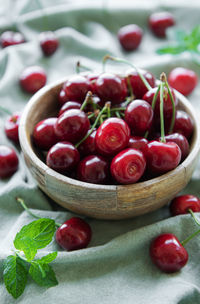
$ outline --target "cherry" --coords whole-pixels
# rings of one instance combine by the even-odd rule
[[[0,178],[5,178],[9,177],[15,173],[18,168],[18,157],[14,149],[11,148],[4,145],[0,145]]]
[[[61,173],[66,174],[77,165],[80,159],[80,158],[78,150],[69,142],[65,141],[63,142],[59,142],[52,146],[47,155],[46,162],[47,166],[48,166],[54,170]]]
[[[194,128],[193,120],[192,119],[189,114],[181,110],[177,110],[179,111],[176,111],[175,124],[173,130],[173,132],[179,133],[183,134],[186,138],[190,138],[193,132]]]
[[[181,151],[181,159],[184,160],[187,156],[189,153],[189,144],[187,139],[184,135],[177,133],[171,133],[173,134],[166,135],[165,138],[166,142],[175,142],[179,147]],[[161,138],[160,139],[161,141]]]
[[[130,131],[129,127],[125,121],[122,119],[113,117],[107,119],[101,124],[97,130],[96,137],[95,136],[96,147],[98,152],[103,155],[113,155],[117,153],[123,149],[127,147],[129,141],[130,135]]]
[[[80,75],[75,75],[71,77],[70,77],[66,83],[64,83],[63,88],[63,89],[65,92],[68,99],[69,100],[83,102],[87,93],[91,89],[89,80],[85,77]]]
[[[162,174],[171,170],[177,167],[181,159],[181,151],[179,147],[176,143],[172,142],[165,143],[157,141],[151,141],[147,146],[147,148],[145,152],[145,156],[147,160],[147,165],[149,170],[154,174]]]
[[[20,77],[20,84],[22,88],[24,91],[32,94],[36,92],[46,84],[47,77],[45,72],[43,68],[38,66],[33,66],[26,68],[22,73]]]
[[[15,113],[7,119],[5,123],[5,132],[8,138],[17,143],[19,142],[19,136],[18,131],[19,123],[21,115],[20,113]]]
[[[172,14],[168,12],[159,12],[157,13],[153,13],[149,18],[149,26],[153,33],[158,37],[162,38],[166,37],[166,31],[167,29],[175,24],[175,22],[174,18]]]
[[[58,137],[62,140],[66,140],[71,142],[74,143],[78,141],[83,138],[86,134],[90,127],[90,122],[86,114],[82,111],[78,109],[73,109],[65,111],[61,116],[59,116],[55,125],[55,132]]]
[[[87,77],[87,78],[90,82],[91,91],[94,93],[95,93],[95,83],[98,77],[99,77],[99,73],[89,72],[91,73],[88,73],[86,77]]]
[[[181,93],[186,96],[190,94],[194,89],[196,86],[198,82],[198,78],[197,74],[193,71],[192,70],[181,67],[177,67],[170,72],[168,77],[168,81],[171,87],[172,87],[177,90]]]
[[[4,31],[0,37],[0,43],[2,47],[3,48],[14,45],[20,44],[25,42],[24,36],[21,33],[17,32],[9,31],[5,31],[5,33]]]
[[[131,24],[123,27],[118,31],[118,38],[122,47],[127,51],[132,51],[136,49],[137,49],[140,44],[142,39],[143,33],[142,29],[137,25],[135,24]]]
[[[155,238],[152,242],[150,248],[150,256],[154,264],[162,271],[168,273],[172,273],[178,271],[185,266],[188,260],[188,254],[186,250],[175,235],[170,233],[164,233]]]
[[[78,148],[78,149],[81,154],[81,155],[85,155],[85,156],[87,155],[96,154],[96,147],[95,140],[96,134],[96,130],[94,130],[87,138],[86,140],[82,142]],[[87,131],[90,132],[90,131],[91,130]]]
[[[97,109],[102,108],[103,108],[103,107],[105,104],[106,103],[97,96],[98,95],[93,95],[90,102],[88,102],[84,109],[85,112],[92,112]]]
[[[62,88],[59,93],[58,97],[58,101],[60,105],[61,106],[62,106],[68,101],[68,97],[64,89]]]
[[[118,183],[123,184],[131,184],[136,182],[140,179],[144,172],[146,167],[146,162],[144,156],[142,152],[138,150],[130,148],[129,148],[122,151],[115,156],[112,161],[110,167],[111,173],[113,177]]]
[[[92,232],[90,227],[89,224],[82,219],[77,217],[72,217],[72,218],[66,221],[57,229],[56,234],[56,240],[59,245],[64,249],[68,251],[76,250],[80,249],[85,248],[87,247],[90,241],[92,236]]]
[[[150,129],[152,123],[153,117],[153,111],[151,106],[146,101],[142,100],[133,100],[127,107],[125,113],[125,120],[129,126],[133,135],[144,135],[145,132]]]
[[[99,96],[101,100],[106,101],[111,101],[112,104],[118,104],[124,101],[127,96],[128,93],[126,84],[125,80],[120,78],[119,76],[109,73],[103,73],[99,75],[100,76],[96,79],[95,86],[95,93]]]
[[[129,140],[128,147],[131,148],[142,151],[143,153],[145,152],[147,148],[148,140],[143,137],[135,136],[131,136]]]
[[[68,101],[64,103],[59,112],[58,116],[60,116],[66,111],[72,109],[80,109],[81,107],[81,103],[80,103],[76,101]]]
[[[139,75],[137,71],[133,70],[128,70],[126,73],[129,78],[131,87],[134,95],[136,99],[143,99],[144,94],[148,91],[147,87],[145,85]],[[156,81],[155,77],[151,73],[147,71],[141,70],[140,72],[147,81],[151,87],[155,87],[155,81]]]
[[[100,156],[94,155],[90,155],[86,157],[81,161],[80,162],[78,166],[77,176],[79,180],[90,183],[99,184],[104,184],[108,179],[108,172],[109,172],[108,168],[108,164],[104,158]]]
[[[45,56],[50,56],[55,53],[59,45],[59,42],[54,32],[50,31],[48,31],[40,33],[39,37],[40,45],[41,49]]]
[[[190,209],[194,212],[200,212],[200,199],[197,197],[193,195],[180,195],[182,196],[178,196],[173,199],[170,205],[170,211],[173,216],[179,215],[182,214],[187,214],[189,209]]]
[[[47,150],[51,148],[57,141],[58,143],[58,138],[55,133],[54,126],[57,120],[57,118],[53,117],[52,118],[48,118],[38,122],[34,128],[33,135],[33,139],[36,146],[43,150]]]

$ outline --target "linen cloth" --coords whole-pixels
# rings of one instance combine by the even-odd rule
[[[199,23],[200,9],[200,1],[81,1],[47,0],[39,1],[23,0],[11,1],[0,1],[0,32],[10,29],[22,31],[26,38],[26,43],[0,50],[0,105],[7,107],[11,112],[23,110],[31,95],[23,93],[18,84],[19,75],[26,66],[39,65],[46,69],[49,84],[67,75],[74,73],[77,60],[97,71],[101,71],[101,59],[107,53],[130,60],[139,67],[143,67],[154,73],[158,77],[162,71],[169,72],[174,66],[183,66],[193,69],[200,75],[199,66],[193,62],[190,55],[184,54],[173,57],[169,55],[160,56],[155,53],[156,49],[170,41],[155,38],[147,27],[148,16],[155,11],[168,10],[174,14],[178,28],[189,30]],[[173,274],[163,274],[152,263],[149,256],[149,247],[151,240],[159,234],[165,232],[174,233],[181,241],[198,228],[189,215],[170,217],[168,207],[166,206],[150,214],[127,220],[117,221],[104,221],[87,218],[93,232],[92,240],[88,248],[72,252],[64,252],[54,241],[46,249],[39,250],[38,257],[54,250],[58,250],[58,256],[52,264],[59,282],[58,286],[47,289],[37,286],[30,278],[23,294],[19,299],[15,300],[8,294],[3,283],[2,274],[0,281],[0,304],[20,303],[25,304],[46,303],[91,304],[95,303],[144,304],[179,304],[200,303],[200,235],[192,240],[186,247],[189,253],[189,262],[180,272]],[[0,112],[0,144],[6,144],[17,149],[20,160],[19,170],[10,178],[0,181],[0,274],[3,269],[3,260],[13,251],[13,239],[22,226],[34,220],[21,207],[14,198],[20,195],[35,213],[43,217],[50,217],[61,223],[74,215],[48,199],[38,188],[26,167],[19,147],[13,145],[6,137],[4,133],[4,123],[7,116]],[[120,27],[131,23],[136,23],[144,29],[144,37],[138,51],[127,53],[123,52],[118,42],[116,34]],[[50,59],[43,56],[38,43],[38,33],[47,30],[54,30],[60,41],[60,48]],[[192,194],[200,195],[199,190],[200,173],[198,165],[191,181],[183,192]],[[200,85],[189,98],[197,112],[200,108]],[[114,64],[108,65],[107,70],[114,71],[125,71],[127,67],[123,65]]]

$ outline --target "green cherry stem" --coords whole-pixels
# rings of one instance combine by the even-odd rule
[[[159,85],[155,94],[154,95],[152,102],[152,110],[156,109],[155,108],[156,103],[158,95],[159,94],[161,85],[159,83]]]
[[[200,229],[198,230],[192,234],[184,240],[181,242],[182,246],[184,246],[192,239],[197,235],[200,233]],[[191,215],[197,225],[200,226],[200,223],[196,217],[194,213],[191,209],[188,209],[188,211]]]
[[[128,89],[130,93],[130,97],[128,97],[132,100],[136,99],[135,98],[134,93],[133,95],[133,91],[130,80],[130,76],[129,74],[126,78],[125,76],[125,79],[127,83]]]
[[[27,211],[28,214],[37,219],[42,219],[40,218],[42,217],[38,216],[31,211],[26,205],[23,199],[19,197],[16,198],[16,199],[21,205],[25,211]],[[62,225],[59,223],[55,222],[55,224],[58,228],[59,227]]]
[[[86,71],[91,71],[93,70],[81,64],[79,60],[76,64],[76,72],[78,75],[81,71],[79,70],[82,69]]]
[[[165,77],[165,85],[168,91],[168,93],[170,97],[172,105],[172,119],[170,124],[169,133],[172,133],[173,131],[174,126],[175,122],[175,120],[176,112],[174,99],[168,84],[166,77],[166,74]]]
[[[165,143],[166,142],[165,138],[164,123],[164,118],[163,103],[164,105],[163,96],[164,88],[164,84],[165,83],[161,82],[160,87],[160,119],[161,135],[161,142]]]
[[[87,104],[88,104],[92,97],[92,92],[90,91],[88,91],[86,95],[85,99],[82,105],[81,106],[80,110],[83,111]]]

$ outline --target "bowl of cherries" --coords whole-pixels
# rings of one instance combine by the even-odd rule
[[[160,80],[156,80],[153,74],[147,71],[138,69],[134,67],[123,75],[106,72],[98,73],[90,72],[73,75],[44,87],[33,96],[27,105],[20,120],[19,133],[20,142],[26,163],[38,185],[49,197],[62,206],[76,213],[100,219],[125,219],[150,212],[163,206],[172,199],[184,188],[189,181],[196,165],[200,148],[200,132],[195,111],[186,97],[177,91],[169,87],[165,74],[161,74]]]

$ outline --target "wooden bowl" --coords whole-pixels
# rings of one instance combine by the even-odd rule
[[[41,159],[40,153],[34,146],[32,142],[32,135],[34,127],[39,121],[50,116],[54,116],[57,110],[57,104],[55,101],[62,86],[63,82],[67,80],[67,78],[50,85],[46,86],[34,95],[28,103],[24,111],[20,121],[19,132],[20,142],[26,163],[38,185],[49,197],[62,206],[76,213],[100,219],[122,219],[129,218],[147,213],[157,209],[163,206],[176,196],[188,183],[195,168],[200,148],[200,130],[198,120],[195,112],[191,105],[185,97],[176,91],[176,94],[179,100],[179,108],[183,109],[193,118],[194,124],[194,132],[190,144],[190,152],[188,157],[175,169],[163,175],[144,182],[140,182],[130,185],[102,185],[86,183],[67,177],[56,172],[47,166]]]

